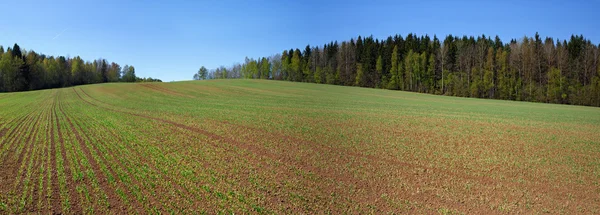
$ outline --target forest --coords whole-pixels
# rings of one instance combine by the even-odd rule
[[[150,78],[141,78],[136,76],[134,66],[126,65],[122,67],[118,64],[113,62],[109,63],[106,59],[99,59],[92,61],[85,61],[78,56],[73,58],[66,58],[63,56],[54,57],[36,53],[35,51],[27,51],[14,44],[14,46],[5,50],[3,46],[0,46],[0,92],[11,92],[55,88],[65,87],[78,85],[111,82],[159,82],[162,80]]]
[[[582,36],[574,35],[568,40],[554,39],[550,37],[541,38],[537,32],[534,37],[525,37],[505,43],[497,36],[493,39],[484,35],[478,36],[447,36],[441,40],[435,36],[420,36],[411,33],[404,37],[400,35],[391,36],[384,40],[375,39],[371,36],[354,38],[340,43],[336,41],[320,46],[307,46],[302,50],[294,48],[272,56],[255,59],[246,57],[245,62],[228,67],[223,66],[209,71],[203,65],[194,76],[195,80],[206,79],[235,78],[268,79],[388,89],[454,96],[566,104],[600,106],[600,55],[598,46]]]

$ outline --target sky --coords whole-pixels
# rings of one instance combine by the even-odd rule
[[[442,39],[446,34],[499,36],[505,43],[514,38],[519,39],[539,32],[540,36],[567,39],[572,35],[583,35],[595,44],[600,43],[600,1],[596,0],[578,1],[395,1],[356,1],[352,0],[336,1],[287,1],[283,0],[265,1],[234,1],[230,0],[212,1],[124,1],[107,0],[99,1],[63,1],[30,0],[26,1],[3,1],[0,22],[0,45],[7,47],[17,43],[22,48],[49,55],[79,57],[89,61],[102,58],[124,65],[134,65],[137,76],[158,78],[164,81],[190,80],[202,65],[210,69],[223,65],[228,66],[243,61],[246,56],[254,58],[265,57],[293,48],[303,49],[306,45],[319,46],[332,41],[344,41],[361,35],[384,39],[388,36],[398,34],[405,36],[409,33],[436,35]]]

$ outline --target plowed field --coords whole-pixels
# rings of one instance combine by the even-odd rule
[[[0,94],[0,214],[29,213],[103,214],[146,213],[357,213],[440,213],[444,214],[539,213],[600,213],[600,108],[449,97],[385,90],[260,80],[216,80],[187,82],[130,84],[102,84],[29,92]]]

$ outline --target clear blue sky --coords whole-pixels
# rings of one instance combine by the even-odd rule
[[[79,56],[86,60],[93,60],[101,57],[118,63],[134,65],[138,76],[159,78],[164,81],[189,80],[201,65],[211,68],[243,61],[245,56],[257,58],[281,52],[286,49],[325,44],[333,40],[341,41],[360,35],[372,35],[377,38],[384,38],[390,35],[411,33],[436,35],[499,35],[506,43],[512,38],[521,38],[525,35],[532,36],[538,31],[542,37],[550,36],[554,38],[567,39],[573,34],[582,34],[594,43],[600,43],[600,2],[595,0],[581,1],[375,1],[292,1],[165,1],[158,2],[144,1],[61,1],[29,0],[25,1],[3,1],[0,23],[0,44],[6,47],[18,43],[21,47],[50,55]]]

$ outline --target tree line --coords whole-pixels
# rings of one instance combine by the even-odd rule
[[[118,64],[113,62],[109,63],[106,59],[99,59],[92,61],[85,61],[78,56],[73,58],[67,58],[63,56],[48,56],[43,54],[39,54],[34,51],[29,51],[22,49],[16,44],[12,47],[5,49],[0,45],[0,92],[9,92],[33,90],[65,87],[78,85],[111,82],[159,82],[162,80],[150,78],[141,78],[136,76],[134,66],[126,65],[122,67]]]
[[[455,96],[580,105],[600,106],[600,47],[582,36],[573,35],[569,40],[560,40],[547,37],[542,39],[537,32],[534,37],[525,37],[505,43],[497,36],[493,39],[484,35],[478,36],[447,36],[442,40],[436,37],[420,36],[411,33],[404,37],[400,35],[391,36],[384,40],[375,39],[371,36],[354,38],[340,43],[336,41],[320,46],[306,46],[303,50],[297,49],[284,50],[281,54],[255,59],[246,58],[244,62],[228,68],[222,67],[209,71],[203,67],[195,74],[194,79],[240,78],[267,79],[366,87]]]

